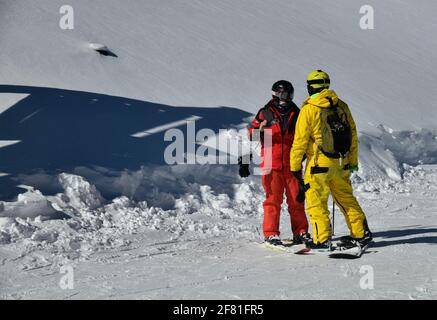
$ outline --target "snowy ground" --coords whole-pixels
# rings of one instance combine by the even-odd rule
[[[129,204],[120,200],[118,204],[124,212],[129,212],[128,218],[110,226],[96,227],[76,239],[67,233],[75,231],[75,224],[52,220],[53,225],[47,225],[38,230],[44,223],[35,222],[16,225],[17,232],[29,232],[30,237],[13,244],[0,246],[1,279],[1,298],[95,299],[263,299],[267,297],[273,299],[433,299],[437,298],[437,219],[435,211],[437,207],[437,166],[421,166],[408,169],[403,181],[384,185],[357,183],[358,195],[375,235],[375,243],[360,260],[335,260],[322,256],[299,256],[269,251],[255,243],[259,238],[260,211],[250,207],[243,199],[262,197],[256,185],[244,183],[237,187],[244,197],[231,201],[224,195],[214,196],[206,190],[201,191],[200,202],[204,202],[199,212],[187,214],[182,210],[156,213],[153,219],[147,219],[150,210],[137,205],[130,213]],[[64,275],[60,273],[61,266],[72,266],[74,271],[74,290],[63,290],[58,283]],[[359,287],[363,267],[372,266],[374,273],[374,290],[364,290]],[[345,226],[337,210],[336,235],[345,234]],[[288,220],[284,213],[281,227],[285,238],[288,230]],[[102,224],[108,223],[110,213],[115,207],[106,208],[107,218]],[[184,204],[192,203],[193,199],[185,199]],[[368,193],[369,188],[380,188]],[[66,228],[70,224],[68,232],[60,231]]]
[[[193,299],[326,299],[437,299],[437,115],[432,97],[435,91],[435,75],[428,70],[436,70],[435,1],[423,0],[419,5],[410,0],[365,1],[375,9],[375,30],[359,29],[361,0],[315,1],[194,0],[183,3],[171,0],[149,1],[127,0],[70,0],[75,12],[75,30],[59,29],[61,0],[0,0],[0,84],[0,299],[79,298]],[[186,165],[168,166],[163,162],[165,128],[181,128],[187,119],[196,119],[196,130],[238,129],[268,100],[271,83],[281,78],[293,81],[298,105],[306,96],[304,76],[313,68],[323,68],[331,75],[333,88],[349,104],[360,131],[360,171],[352,177],[354,187],[375,235],[375,244],[360,260],[334,260],[321,256],[295,256],[267,251],[255,243],[260,240],[263,194],[258,176],[239,180],[236,165]],[[374,290],[360,289],[361,268],[374,268]],[[59,285],[66,267],[74,272],[74,289],[66,290]],[[117,56],[101,56],[92,49],[102,43]],[[345,226],[337,210],[336,235],[346,234]],[[288,237],[289,223],[285,208],[281,225],[284,237]]]

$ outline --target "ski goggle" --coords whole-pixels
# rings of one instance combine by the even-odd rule
[[[273,97],[283,101],[293,100],[293,94],[292,94],[288,91],[272,91],[272,93]]]
[[[320,85],[329,86],[330,84],[330,79],[317,79],[313,80],[309,80],[308,79],[307,84],[311,86],[314,85]]]

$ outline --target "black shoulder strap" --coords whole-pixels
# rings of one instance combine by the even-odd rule
[[[332,98],[330,97],[326,97],[326,99],[329,101],[330,105],[330,106],[335,112],[338,106],[338,101],[335,105],[333,102]]]

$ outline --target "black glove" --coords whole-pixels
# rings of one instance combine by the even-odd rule
[[[298,170],[300,171],[291,171],[292,174],[296,179],[301,180],[302,180],[302,170]]]
[[[302,176],[302,171],[300,170],[298,171],[293,171],[291,172],[295,178],[299,181],[299,192],[296,198],[297,201],[301,203],[303,203],[305,200],[305,193],[306,191],[304,182]]]
[[[249,176],[250,174],[249,165],[248,161],[244,161],[246,163],[243,163],[243,159],[244,158],[240,156],[238,159],[239,169],[239,176],[243,178],[245,178]],[[251,156],[250,157],[251,159]]]
[[[305,200],[305,187],[304,182],[301,178],[299,181],[299,192],[296,198],[296,199],[299,203],[303,203]]]
[[[245,178],[249,176],[250,175],[249,164],[242,164],[241,166],[240,164],[239,172],[239,176],[243,178]]]

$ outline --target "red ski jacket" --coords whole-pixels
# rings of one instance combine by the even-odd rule
[[[249,129],[249,136],[252,140],[252,135],[255,129],[259,129],[261,124],[265,119],[269,123],[263,128],[271,130],[264,130],[261,134],[261,156],[262,158],[261,169],[272,170],[280,170],[285,169],[290,170],[290,153],[293,143],[296,123],[300,110],[292,101],[291,109],[284,119],[280,112],[276,109],[273,98],[263,108],[259,110]],[[264,140],[266,134],[270,134],[272,143],[270,147],[265,146]],[[270,153],[271,159],[266,160],[266,158]]]

